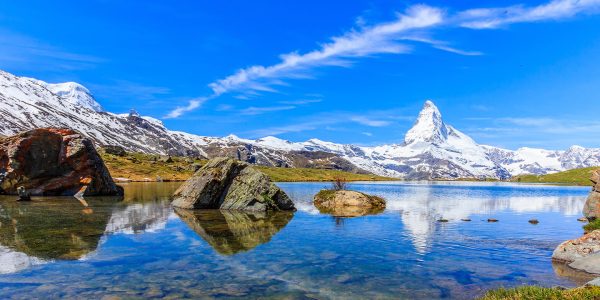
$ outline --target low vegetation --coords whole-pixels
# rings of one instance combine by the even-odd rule
[[[600,299],[600,287],[594,286],[588,286],[571,289],[549,288],[534,286],[522,286],[522,287],[507,289],[502,288],[490,291],[487,292],[484,296],[479,299],[484,300],[531,300],[547,300],[596,300]]]
[[[600,230],[600,219],[596,219],[587,224],[583,227],[585,231],[586,232],[590,232],[596,230]]]
[[[517,182],[540,183],[554,183],[561,184],[576,185],[591,186],[592,184],[590,180],[591,174],[594,170],[598,169],[600,167],[590,167],[588,168],[574,169],[557,173],[544,175],[521,175],[513,177],[510,181]]]
[[[166,181],[183,181],[192,176],[195,171],[206,163],[206,160],[193,159],[186,157],[168,157],[156,155],[137,153],[127,153],[121,156],[100,151],[100,154],[109,170],[113,178],[122,178],[134,181],[155,181],[159,178]],[[396,180],[396,179],[368,174],[358,174],[336,170],[299,168],[283,168],[260,166],[256,166],[256,168],[269,176],[273,181],[280,182],[325,181],[334,181],[335,179],[342,178],[346,181],[381,181]]]

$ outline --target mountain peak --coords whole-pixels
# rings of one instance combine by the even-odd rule
[[[448,130],[442,119],[442,115],[436,105],[431,100],[427,100],[422,108],[416,121],[411,129],[405,134],[405,143],[410,144],[416,142],[420,142],[441,143],[447,140],[448,134]]]

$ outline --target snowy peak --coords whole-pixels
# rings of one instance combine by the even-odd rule
[[[53,84],[48,83],[37,79],[22,77],[22,79],[28,80],[48,90],[55,95],[64,100],[76,106],[84,107],[92,110],[98,112],[104,111],[102,107],[95,99],[89,90],[81,84],[74,82],[69,82]]]
[[[417,142],[425,142],[438,144],[446,141],[448,137],[448,129],[442,119],[440,111],[432,101],[427,100],[419,114],[418,118],[411,129],[405,134],[405,144],[411,144]]]

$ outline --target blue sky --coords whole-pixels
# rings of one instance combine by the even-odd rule
[[[232,133],[249,139],[272,135],[295,141],[317,138],[336,142],[369,145],[401,143],[424,101],[430,98],[438,105],[447,123],[470,135],[478,142],[515,149],[524,146],[560,149],[574,144],[600,148],[600,0],[508,1],[485,1],[479,6],[473,1],[235,1],[177,1],[177,5],[164,2],[103,0],[99,1],[6,1],[0,9],[0,69],[50,82],[77,81],[89,88],[106,110],[121,113],[135,107],[141,114],[163,119],[168,128],[202,135],[223,136]]]

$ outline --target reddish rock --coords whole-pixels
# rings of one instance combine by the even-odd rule
[[[115,184],[102,160],[99,156],[91,140],[70,129],[43,128],[28,131],[9,137],[0,138],[0,192],[7,194],[16,194],[18,187],[23,186],[32,196],[43,195],[74,195],[81,190],[84,196],[107,195],[123,195],[123,189]]]
[[[594,185],[587,199],[583,212],[586,217],[590,220],[597,219],[600,215],[600,170],[595,170],[592,174],[591,180]]]

